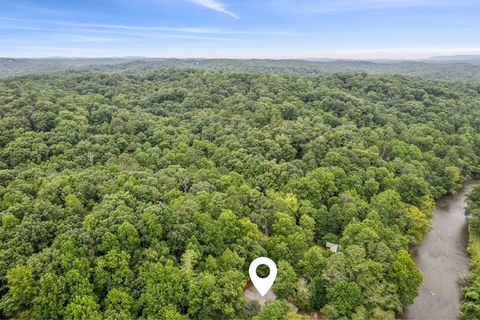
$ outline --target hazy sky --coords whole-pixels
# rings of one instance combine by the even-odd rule
[[[37,57],[60,56],[80,57],[119,56],[182,57],[271,58],[315,58],[324,57],[347,58],[420,58],[435,55],[466,54],[480,54],[480,0],[462,0],[222,0],[36,0],[0,0],[0,57]]]

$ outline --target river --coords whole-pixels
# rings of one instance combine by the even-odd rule
[[[455,195],[447,196],[437,201],[434,210],[432,220],[432,229],[426,236],[422,243],[412,255],[423,276],[423,282],[419,290],[419,294],[412,305],[405,311],[405,319],[457,319],[461,306],[462,295],[458,279],[469,272],[469,258],[466,250],[467,244],[467,220],[465,214],[465,198],[477,182],[469,180],[464,185]]]

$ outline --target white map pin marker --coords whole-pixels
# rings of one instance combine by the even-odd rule
[[[277,268],[275,263],[270,259],[266,257],[261,257],[256,259],[250,264],[249,269],[249,275],[251,280],[253,284],[257,290],[261,295],[261,296],[265,296],[266,294],[272,286],[276,278],[277,274]],[[256,269],[261,265],[267,265],[269,268],[269,275],[265,278],[261,278],[257,276]]]

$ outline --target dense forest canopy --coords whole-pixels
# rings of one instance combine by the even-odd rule
[[[37,58],[39,59],[31,58],[6,58],[0,58],[0,78],[4,78],[8,76],[12,76],[36,74],[45,74],[75,69],[89,69],[93,68],[97,65],[109,65],[111,66],[118,63],[132,62],[132,59],[124,58]]]
[[[214,71],[269,73],[288,75],[323,76],[330,75],[341,72],[345,73],[354,72],[367,72],[373,74],[394,74],[419,77],[431,80],[461,80],[476,81],[480,80],[480,58],[467,57],[461,58],[445,57],[428,60],[418,61],[383,61],[329,60],[278,60],[256,59],[188,59],[134,58],[65,58],[30,59],[22,59],[0,58],[0,79],[9,76],[44,73],[50,73],[65,70],[83,70],[107,72],[121,72],[134,73],[172,68],[190,68]]]
[[[167,69],[152,72],[129,74],[122,73],[72,72],[57,75],[10,78],[0,81],[0,275],[1,287],[0,318],[63,319],[285,319],[291,303],[304,312],[321,311],[327,319],[394,319],[413,301],[422,278],[408,252],[409,245],[419,243],[430,227],[429,217],[434,199],[458,189],[464,177],[478,174],[480,147],[480,85],[423,80],[398,76],[355,74],[338,74],[327,77],[309,77]],[[280,270],[273,288],[279,298],[262,309],[254,303],[245,304],[243,291],[248,279],[248,263],[262,255],[274,260]],[[342,251],[333,253],[323,248],[321,240],[339,243]]]

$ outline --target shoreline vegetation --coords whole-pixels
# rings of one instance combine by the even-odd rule
[[[342,74],[320,77],[243,73],[227,73],[187,69],[169,69],[131,74],[122,73],[78,72],[10,78],[0,81],[0,318],[77,319],[288,319],[289,301],[304,314],[321,311],[326,319],[389,320],[399,315],[413,302],[423,278],[408,251],[409,244],[419,244],[430,228],[430,217],[434,200],[459,188],[464,177],[478,174],[480,154],[480,85],[475,83],[432,81],[400,76],[357,74]],[[245,303],[243,290],[248,280],[248,264],[259,256],[267,256],[277,263],[278,275],[273,287],[278,300],[267,303],[263,309]],[[341,250],[335,253],[317,245],[321,241],[339,244]]]
[[[462,309],[460,315],[464,320],[474,320],[480,318],[480,185],[476,185],[468,197],[466,212],[469,220],[468,233],[468,251],[470,258],[470,273],[461,282],[463,289],[464,296]]]

